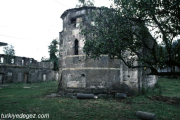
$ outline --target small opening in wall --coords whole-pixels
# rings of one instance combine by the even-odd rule
[[[2,60],[0,62],[3,63],[4,63],[4,58],[2,56],[0,60]]]
[[[14,58],[11,59],[11,64],[14,64]]]
[[[30,61],[30,66],[32,64],[33,60],[31,58]]]
[[[46,74],[43,74],[43,81],[46,81]]]
[[[22,65],[24,65],[24,60],[22,58]]]
[[[73,54],[78,55],[78,43],[79,43],[77,39],[75,41],[75,53]]]
[[[71,24],[74,24],[74,27],[76,27],[76,18],[72,18],[74,19],[71,19]]]
[[[81,74],[82,77],[85,77],[85,74]]]

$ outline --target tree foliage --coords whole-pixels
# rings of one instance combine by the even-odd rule
[[[58,42],[55,38],[50,44],[50,46],[48,46],[49,50],[49,53],[50,57],[49,61],[52,61],[54,65],[54,69],[53,67],[54,70],[58,70],[59,66],[58,68],[59,64],[58,66],[58,56],[57,58],[58,54],[58,50],[59,52],[58,47]]]
[[[58,41],[55,39],[54,38],[48,47],[49,51],[49,58],[42,57],[41,60],[41,62],[53,62],[54,66],[53,70],[58,70],[59,69],[58,60],[58,52],[59,54],[58,45]]]
[[[88,58],[97,58],[101,56],[99,55],[107,54],[113,59],[116,57],[124,62],[128,67],[133,68],[143,67],[151,69],[151,74],[158,74],[157,68],[164,65],[171,66],[176,66],[180,67],[180,63],[179,59],[180,55],[178,57],[179,51],[179,44],[175,47],[173,47],[173,41],[177,39],[180,32],[180,1],[176,0],[121,0],[114,0],[114,6],[110,8],[101,7],[97,10],[99,11],[89,14],[90,19],[96,23],[93,25],[88,22],[84,23],[86,27],[81,27],[81,32],[86,38],[84,50]],[[162,40],[162,44],[158,44],[158,40]],[[137,62],[139,64],[133,64]]]
[[[41,59],[41,62],[49,62],[49,58],[46,58],[44,55]]]
[[[89,6],[94,6],[94,0],[78,0],[80,4],[78,5],[76,5],[76,7],[80,7]]]
[[[11,45],[9,45],[5,47],[4,46],[3,51],[6,56],[6,62],[10,64],[11,62],[12,57],[15,56],[15,51],[13,46]]]

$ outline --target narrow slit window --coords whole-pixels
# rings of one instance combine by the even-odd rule
[[[75,55],[78,55],[78,40],[76,38],[75,43]]]

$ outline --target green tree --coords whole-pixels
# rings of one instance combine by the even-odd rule
[[[76,5],[76,7],[80,7],[89,6],[94,6],[94,0],[78,0],[80,4],[81,5]]]
[[[44,55],[41,59],[41,62],[49,62],[49,58],[46,58]]]
[[[86,38],[84,50],[88,58],[97,58],[101,56],[99,55],[107,54],[113,59],[116,57],[124,62],[128,67],[133,68],[143,67],[151,69],[151,74],[160,74],[157,70],[158,67],[163,65],[172,66],[176,66],[180,67],[180,61],[174,57],[177,53],[173,47],[173,41],[177,38],[180,33],[180,1],[176,0],[118,0],[114,0],[114,7],[108,8],[102,7],[98,9],[102,12],[98,12],[92,13],[88,16],[94,21],[95,25],[91,25],[91,24],[87,22],[83,24],[89,27],[81,27],[81,32]],[[158,45],[158,39],[162,39],[162,44]],[[138,65],[133,63],[138,62]],[[164,52],[164,54],[161,53]]]
[[[49,49],[49,54],[50,56],[49,61],[53,62],[54,66],[53,70],[58,70],[59,67],[58,62],[58,52],[59,54],[58,45],[58,41],[55,39],[53,39],[53,40],[48,47]]]
[[[10,64],[11,63],[11,59],[12,59],[14,55],[15,57],[15,51],[13,46],[11,45],[9,45],[5,47],[4,46],[3,51],[6,56],[6,58],[5,58],[7,63]]]

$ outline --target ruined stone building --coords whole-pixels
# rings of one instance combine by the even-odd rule
[[[41,81],[47,81],[58,80],[58,74],[57,72],[52,70],[53,68],[53,63],[49,62],[38,62],[32,58],[30,58],[14,56],[11,58],[10,62],[11,63],[7,62],[8,56],[3,54],[0,54],[0,84],[8,83],[13,82],[21,82],[25,83]]]
[[[142,70],[138,69],[130,69],[126,66],[120,60],[116,59],[113,61],[109,60],[108,56],[104,55],[98,60],[91,59],[89,60],[85,60],[85,53],[83,52],[84,40],[85,40],[84,36],[80,34],[80,30],[79,25],[84,22],[93,22],[88,18],[87,13],[89,13],[97,10],[97,7],[80,7],[82,8],[67,9],[61,16],[63,23],[63,31],[59,33],[60,47],[60,54],[59,65],[61,80],[60,78],[59,91],[62,92],[67,93],[71,92],[76,93],[80,92],[87,93],[92,93],[96,94],[100,93],[104,93],[108,91],[114,91],[125,92],[127,93],[133,91],[140,91],[142,87],[153,86],[156,82],[156,77],[152,76],[142,75]]]

